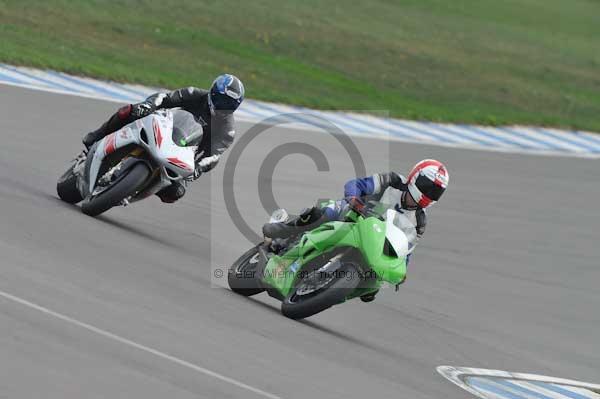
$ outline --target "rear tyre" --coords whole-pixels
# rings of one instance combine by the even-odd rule
[[[261,272],[259,266],[259,256],[258,245],[245,252],[230,268],[228,274],[228,283],[232,291],[243,296],[250,296],[255,295],[264,291],[260,284]]]
[[[125,174],[104,191],[95,196],[85,200],[82,204],[82,212],[90,216],[96,216],[119,204],[124,199],[136,193],[147,180],[151,173],[148,167],[144,163],[140,162],[136,164]]]
[[[360,282],[360,278],[356,267],[350,263],[345,263],[332,273],[327,273],[315,271],[309,273],[301,279],[283,301],[281,307],[281,311],[283,315],[289,318],[298,320],[314,315],[342,302],[356,289]],[[306,287],[313,287],[313,291]]]
[[[57,193],[60,199],[68,203],[75,204],[79,202],[83,199],[77,187],[77,181],[78,177],[73,173],[73,167],[70,167],[59,179],[57,183]]]

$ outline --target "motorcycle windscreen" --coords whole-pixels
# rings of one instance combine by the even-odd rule
[[[203,130],[202,125],[197,122],[192,114],[183,110],[177,110],[173,112],[173,126],[172,139],[175,144],[181,147],[194,146],[199,145],[203,135]]]
[[[412,221],[403,214],[393,209],[388,209],[386,216],[386,221],[390,222],[397,228],[405,234],[408,245],[408,253],[412,252],[418,241],[417,236],[416,228]]]

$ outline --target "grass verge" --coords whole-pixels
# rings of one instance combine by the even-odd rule
[[[0,61],[51,69],[115,80],[170,87],[193,85],[206,87],[215,75],[224,72],[233,72],[245,82],[249,97],[326,109],[385,110],[395,117],[438,121],[492,124],[516,123],[546,125],[600,131],[600,2],[595,0],[357,0],[333,1],[313,0],[255,0],[248,2],[219,0],[0,0]]]

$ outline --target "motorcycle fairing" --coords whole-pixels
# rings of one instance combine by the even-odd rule
[[[173,114],[169,111],[161,111],[138,120],[113,133],[106,136],[92,147],[86,161],[87,180],[85,190],[86,196],[94,190],[102,163],[106,157],[119,149],[131,144],[135,144],[147,151],[152,160],[161,166],[161,178],[159,182],[150,188],[153,193],[171,184],[171,181],[190,176],[194,171],[194,163],[195,147],[180,147],[173,142],[171,134],[173,127]],[[167,170],[175,172],[170,175]]]
[[[395,285],[404,280],[406,273],[406,256],[398,251],[399,256],[389,256],[384,253],[384,247],[388,222],[372,217],[366,218],[360,218],[355,222],[328,222],[302,235],[298,244],[283,254],[272,256],[266,265],[263,276],[263,282],[269,286],[274,288],[284,296],[288,295],[299,275],[307,264],[318,256],[338,248],[355,248],[360,252],[366,264],[376,273],[379,287],[384,280]],[[399,250],[401,244],[397,242]],[[393,234],[398,234],[394,229]],[[389,237],[392,241],[395,237]]]

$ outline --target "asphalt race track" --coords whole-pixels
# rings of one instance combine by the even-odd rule
[[[280,316],[278,302],[262,295],[252,299],[241,298],[223,287],[225,281],[212,276],[250,246],[226,213],[221,188],[224,161],[212,174],[197,181],[178,205],[163,205],[157,198],[114,210],[94,220],[56,198],[55,182],[80,147],[80,135],[104,121],[116,104],[3,86],[0,90],[0,327],[0,398],[237,398],[270,397],[295,398],[469,398],[467,394],[438,375],[434,368],[443,365],[489,368],[600,382],[599,328],[600,322],[599,214],[600,182],[597,160],[518,155],[356,139],[369,173],[395,168],[403,172],[423,157],[444,159],[451,173],[451,185],[441,205],[431,211],[428,231],[409,268],[409,279],[398,293],[389,287],[373,303],[351,302],[299,323]],[[346,154],[332,137],[322,134],[272,128],[250,144],[238,162],[235,191],[239,208],[249,224],[258,228],[267,217],[258,200],[257,171],[270,148],[286,142],[306,142],[326,153],[332,172],[318,172],[310,158],[293,154],[280,162],[272,179],[276,201],[294,211],[321,197],[340,197],[344,181],[353,174]]]

